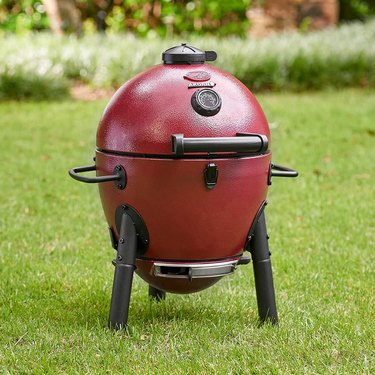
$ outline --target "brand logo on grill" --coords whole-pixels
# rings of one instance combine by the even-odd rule
[[[188,84],[188,88],[207,87],[209,87],[211,88],[215,86],[217,84],[209,80],[209,82],[192,82]]]
[[[193,72],[189,72],[186,74],[184,76],[185,79],[196,82],[202,82],[210,80],[211,77],[209,73],[204,71],[195,71]]]

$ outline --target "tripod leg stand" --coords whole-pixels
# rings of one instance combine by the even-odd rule
[[[264,211],[260,216],[256,225],[254,233],[250,243],[250,250],[252,257],[255,282],[257,300],[259,317],[262,323],[268,320],[274,324],[276,324],[278,320],[276,305],[274,288],[270,255],[268,244],[268,238]]]
[[[132,283],[135,267],[135,261],[137,249],[137,239],[135,226],[133,221],[129,215],[124,212],[121,219],[121,223],[118,243],[117,256],[115,264],[115,269],[112,293],[108,327],[118,330],[124,328],[126,329],[127,325]]]
[[[162,300],[164,300],[166,297],[166,292],[162,290],[156,288],[150,285],[149,286],[149,292],[148,290],[149,297],[159,302]]]

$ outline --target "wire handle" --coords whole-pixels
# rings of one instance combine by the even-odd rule
[[[120,165],[116,166],[113,171],[113,175],[102,176],[90,177],[85,176],[81,176],[80,173],[86,172],[93,171],[97,170],[96,165],[88,166],[75,167],[69,170],[69,175],[74,179],[81,182],[88,183],[100,183],[105,182],[114,181],[117,188],[121,190],[125,188],[127,181],[126,173],[124,168]]]
[[[272,185],[272,180],[271,182],[272,177],[284,177],[293,178],[298,176],[298,171],[292,169],[287,167],[276,164],[271,163],[270,165],[268,177],[268,185]]]

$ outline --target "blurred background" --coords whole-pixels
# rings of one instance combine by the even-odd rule
[[[186,41],[199,48],[216,49],[219,55],[217,65],[234,75],[255,91],[264,90],[295,90],[318,89],[326,87],[365,86],[374,86],[375,58],[375,20],[375,2],[371,0],[235,0],[229,1],[207,0],[156,0],[152,1],[120,0],[0,0],[0,99],[44,98],[55,97],[71,94],[79,96],[83,86],[93,91],[115,89],[134,74],[149,66],[160,62],[161,51],[175,44]]]
[[[305,31],[318,30],[344,21],[365,20],[375,13],[375,2],[371,0],[267,0],[260,1],[242,0],[225,1],[213,0],[157,0],[151,1],[139,0],[30,0],[0,0],[0,12],[1,30],[14,33],[24,33],[30,31],[50,30],[59,35],[70,33],[78,34],[100,32],[130,32],[142,37],[170,37],[176,35],[202,35],[213,34],[217,36],[237,35],[244,37],[248,35],[266,35],[274,31],[299,29]]]

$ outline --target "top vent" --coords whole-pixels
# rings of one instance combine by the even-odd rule
[[[183,42],[180,46],[176,46],[168,49],[162,54],[162,59],[165,64],[202,64],[206,61],[215,61],[217,57],[216,51],[201,51],[200,49],[190,46]]]

